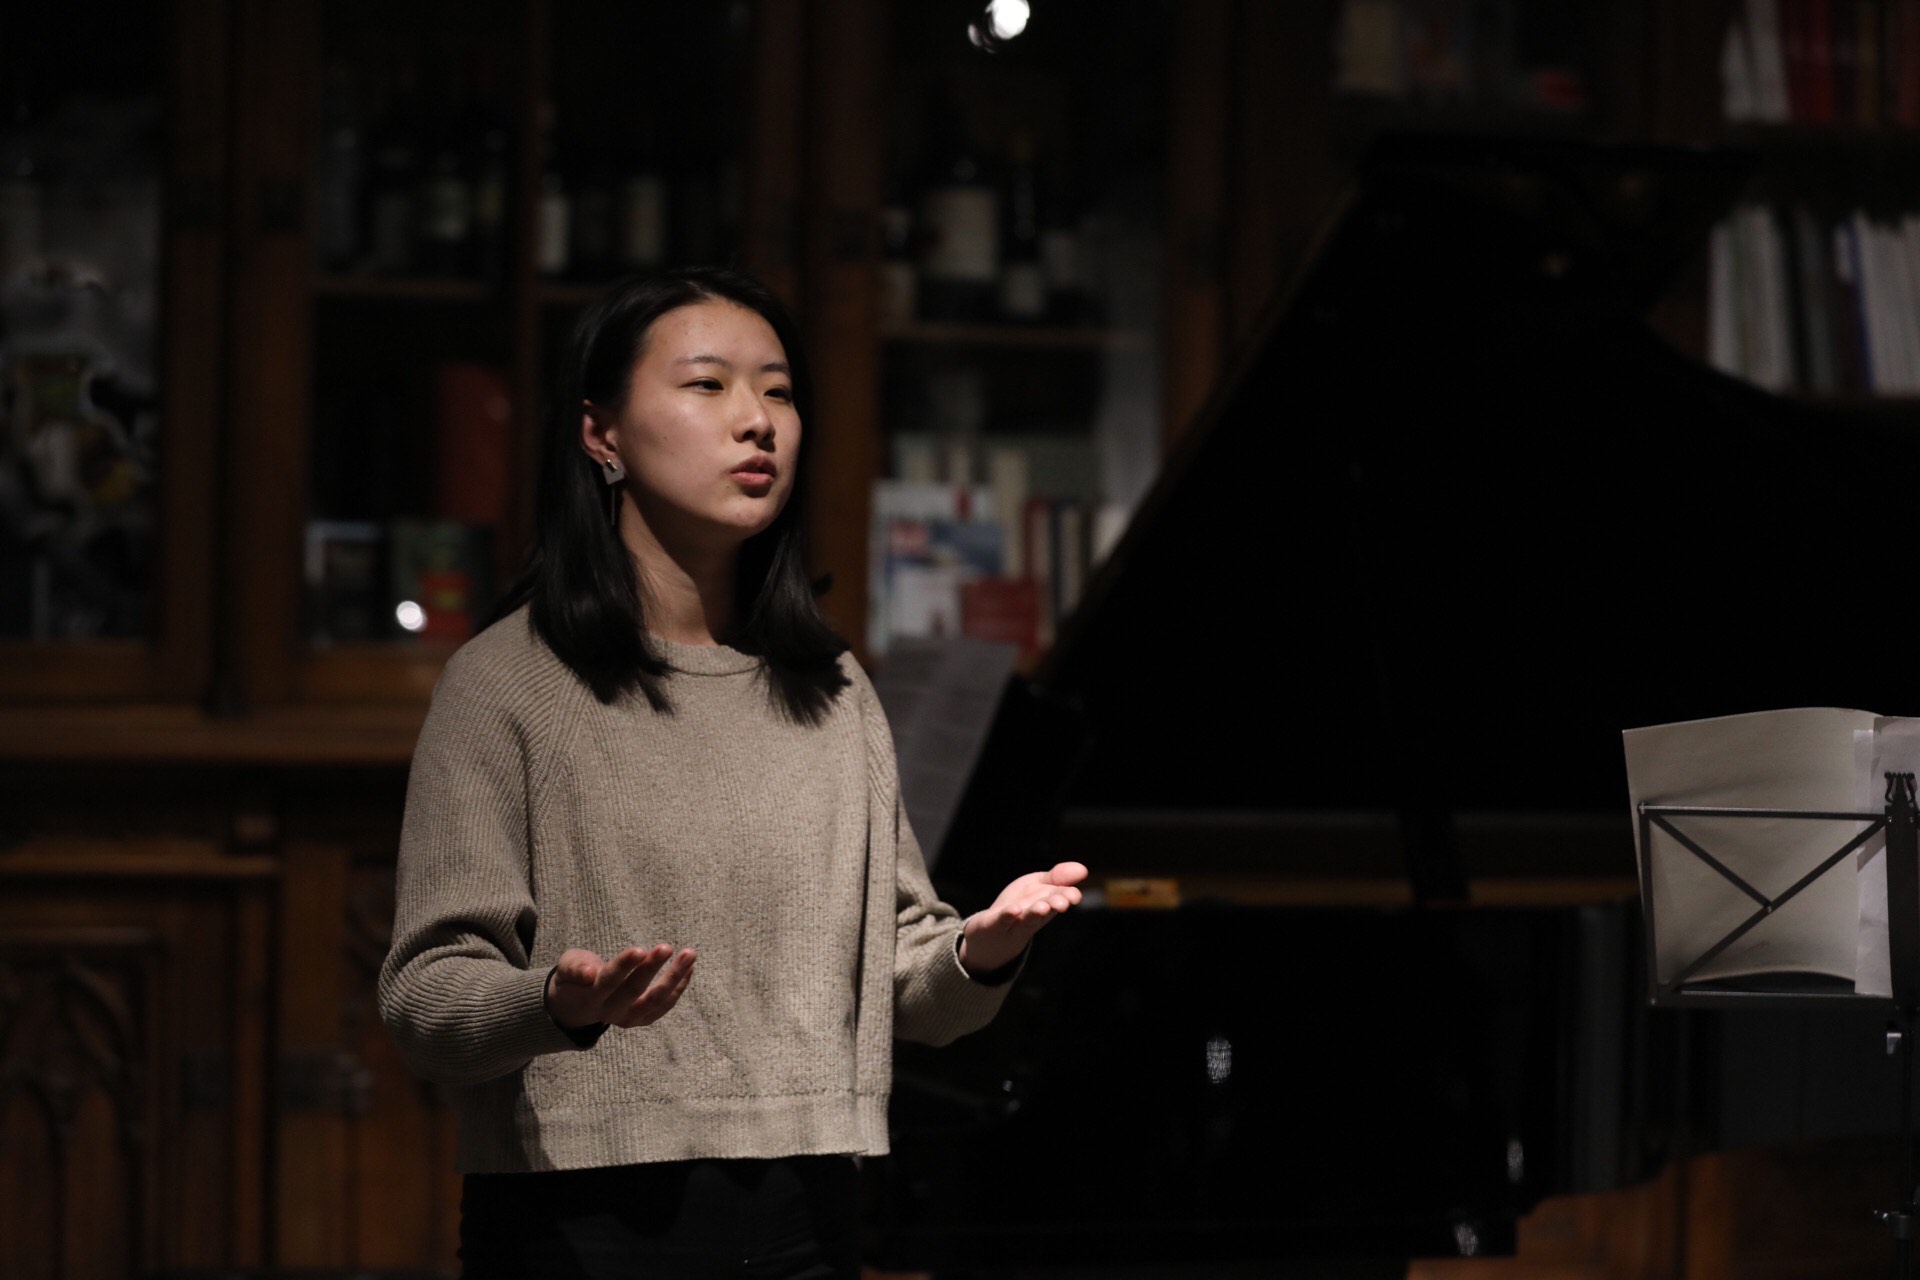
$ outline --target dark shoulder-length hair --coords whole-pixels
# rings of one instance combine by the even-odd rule
[[[763,284],[736,270],[713,267],[685,267],[622,279],[609,287],[578,317],[559,376],[542,455],[536,510],[536,536],[526,567],[494,611],[496,620],[529,603],[532,623],[549,647],[605,704],[636,690],[658,711],[672,710],[662,685],[669,665],[644,643],[648,607],[632,557],[610,521],[607,492],[599,469],[580,444],[583,404],[621,413],[652,323],[681,306],[720,299],[749,309],[766,319],[783,346],[791,372],[793,398],[804,428],[795,459],[796,479],[785,506],[772,525],[743,544],[737,578],[739,627],[729,643],[764,660],[771,699],[798,723],[817,723],[847,680],[837,661],[848,645],[823,619],[806,569],[803,543],[808,445],[816,430],[811,415],[811,380],[799,332],[785,307]]]

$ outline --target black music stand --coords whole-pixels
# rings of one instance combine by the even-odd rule
[[[1914,1177],[1913,1077],[1915,1020],[1920,1007],[1920,816],[1916,810],[1915,774],[1888,772],[1884,810],[1864,813],[1639,804],[1640,877],[1651,1001],[1656,1007],[1703,1008],[1806,1007],[1809,1001],[1891,1008],[1892,1017],[1885,1042],[1888,1054],[1898,1054],[1901,1097],[1900,1201],[1897,1209],[1876,1212],[1894,1234],[1895,1276],[1910,1280],[1913,1272],[1913,1241],[1920,1214],[1920,1188]],[[1720,988],[1687,990],[1686,980],[1884,829],[1888,906],[1889,957],[1893,994],[1891,999],[1844,992],[1789,992]],[[1753,913],[1685,966],[1670,981],[1660,981],[1657,959],[1652,836],[1655,826],[1757,903]],[[1868,825],[1779,895],[1769,899],[1699,843],[1675,827],[1673,819],[1688,817],[1789,819],[1863,822]]]

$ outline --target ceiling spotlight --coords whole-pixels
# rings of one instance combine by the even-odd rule
[[[1028,0],[989,0],[982,18],[974,22],[969,29],[969,38],[976,47],[991,51],[1001,43],[1019,36],[1027,27],[1031,12]]]

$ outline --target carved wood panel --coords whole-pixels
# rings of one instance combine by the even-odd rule
[[[160,940],[152,930],[133,928],[0,930],[0,1275],[106,1280],[135,1272],[144,1256],[154,1222],[150,1191],[158,1101],[154,1030],[156,971],[162,959]]]
[[[455,1121],[439,1090],[418,1080],[401,1060],[377,1014],[375,984],[390,941],[393,912],[393,841],[398,820],[374,822],[371,810],[354,821],[332,821],[325,830],[303,817],[287,849],[281,897],[281,981],[275,1117],[278,1151],[273,1259],[281,1266],[456,1270],[460,1178],[454,1171]]]
[[[115,850],[24,843],[0,852],[0,1275],[10,1280],[113,1280],[167,1269],[256,1265],[266,1258],[263,1154],[267,1022],[271,863],[166,841],[150,850],[132,842]]]
[[[356,864],[350,883],[346,944],[350,975],[346,1022],[348,1039],[368,1076],[367,1108],[353,1123],[354,1166],[359,1172],[355,1193],[356,1263],[368,1266],[457,1268],[459,1177],[454,1171],[455,1123],[439,1087],[420,1082],[400,1059],[376,1012],[374,996],[378,971],[390,941],[393,916],[393,868],[388,860]]]

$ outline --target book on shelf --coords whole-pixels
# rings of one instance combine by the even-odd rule
[[[1575,5],[1492,6],[1463,4],[1455,0],[1341,0],[1335,19],[1333,85],[1336,93],[1443,103],[1488,103],[1525,110],[1576,111],[1588,106],[1587,76],[1579,55],[1586,36],[1584,17]]]
[[[1824,221],[1803,205],[1787,212],[1751,204],[1735,210],[1712,232],[1709,245],[1708,358],[1713,366],[1770,390],[1839,394],[1902,395],[1920,393],[1920,212],[1880,217],[1859,209]]]
[[[1000,575],[1004,567],[1004,532],[995,515],[991,492],[986,486],[952,485],[918,481],[880,480],[874,485],[869,543],[869,596],[868,647],[870,654],[884,655],[895,635],[930,637],[961,634],[961,584],[974,578]]]
[[[452,521],[404,518],[389,522],[390,546],[389,594],[401,630],[430,642],[456,644],[470,637],[491,600],[491,543],[485,528]]]
[[[1656,980],[1745,987],[1828,989],[1883,996],[1890,994],[1884,833],[1875,835],[1783,902],[1787,891],[1867,829],[1869,821],[1852,817],[1786,818],[1686,814],[1664,815],[1668,823],[1776,905],[1763,909],[1733,881],[1656,823],[1642,834],[1639,806],[1795,810],[1828,815],[1879,814],[1885,805],[1886,772],[1920,772],[1920,720],[1836,708],[1794,708],[1637,728],[1623,734],[1636,848],[1654,928]],[[1759,912],[1761,919],[1715,957],[1697,968],[1694,963]]]
[[[1023,514],[1025,558],[1022,568],[1024,576],[1035,584],[1038,607],[1038,644],[1043,648],[1050,646],[1054,639],[1055,608],[1058,558],[1052,503],[1045,497],[1028,498]]]
[[[434,451],[434,513],[440,519],[496,528],[506,520],[511,494],[511,402],[505,373],[491,366],[472,362],[449,361],[437,365],[433,371]]]
[[[1889,20],[1883,42],[1884,52],[1881,62],[1882,81],[1893,88],[1887,99],[1888,113],[1892,124],[1905,129],[1920,129],[1920,0],[1888,0]]]
[[[895,637],[961,635],[1018,644],[1030,659],[1053,642],[1060,621],[1078,604],[1091,571],[1097,524],[1102,538],[1115,538],[1122,523],[1115,514],[1078,499],[1027,494],[1021,503],[1017,521],[1004,519],[1005,505],[993,487],[883,479],[875,484],[870,535],[868,650],[883,656]]]
[[[377,522],[324,520],[309,520],[306,529],[304,577],[307,591],[307,640],[318,645],[372,640],[385,636],[390,615],[384,596],[386,540],[384,527]]]
[[[981,577],[961,583],[960,589],[961,634],[971,639],[1016,645],[1021,662],[1033,662],[1041,651],[1041,602],[1039,586],[1032,578]]]
[[[1920,128],[1920,0],[1744,0],[1729,22],[1721,54],[1723,113],[1729,121],[1830,126]]]

